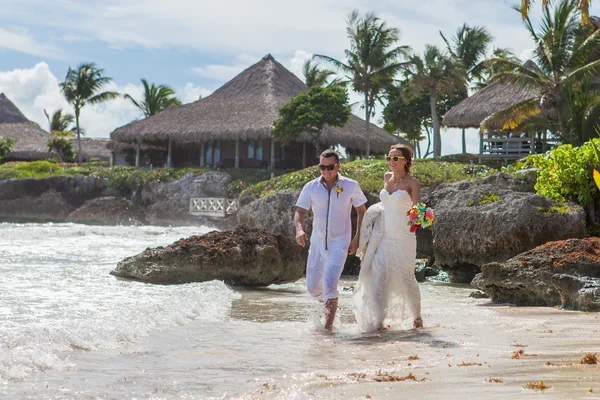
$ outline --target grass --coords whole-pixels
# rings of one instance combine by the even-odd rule
[[[416,160],[413,170],[413,175],[420,180],[422,186],[432,187],[441,184],[473,178],[480,178],[494,174],[498,171],[481,165],[448,162],[433,160]],[[389,170],[387,163],[384,159],[364,159],[346,163],[342,162],[341,172],[344,176],[358,181],[364,192],[377,193],[381,190],[383,182],[383,174]],[[316,166],[312,166],[305,169],[297,171],[249,186],[241,194],[257,197],[265,197],[279,191],[287,189],[296,190],[301,190],[305,183],[319,176],[320,172]]]

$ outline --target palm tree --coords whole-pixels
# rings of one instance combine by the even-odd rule
[[[585,25],[589,23],[589,7],[591,3],[591,0],[579,0],[577,5],[581,11],[581,24]],[[521,5],[519,9],[524,20],[528,19],[529,13],[533,0],[521,0]],[[552,2],[551,0],[542,0],[543,7],[547,9]]]
[[[56,132],[64,132],[72,130],[69,126],[74,122],[74,117],[72,114],[66,113],[63,114],[62,108],[56,111],[50,116],[44,108],[44,113],[47,118],[49,124],[49,128],[51,133]]]
[[[600,45],[600,29],[590,33],[589,26],[581,26],[577,20],[580,12],[578,6],[580,0],[562,0],[552,13],[545,6],[539,34],[534,30],[529,19],[525,19],[525,24],[536,44],[534,56],[537,65],[529,67],[513,60],[499,59],[491,60],[500,70],[489,80],[511,83],[532,89],[538,93],[536,97],[517,103],[488,117],[482,123],[482,131],[488,130],[490,126],[500,124],[506,129],[512,129],[523,125],[534,126],[539,130],[542,126],[565,141],[577,145],[582,144],[589,135],[589,129],[584,130],[579,128],[585,126],[577,121],[577,115],[589,117],[596,114],[590,110],[586,113],[582,111],[588,107],[596,107],[596,100],[600,93],[599,85],[589,78],[600,75],[600,63],[596,51]]]
[[[81,135],[79,120],[81,111],[84,106],[88,104],[96,104],[119,97],[119,93],[107,91],[98,93],[103,86],[111,82],[111,78],[103,76],[104,70],[97,68],[94,63],[82,63],[75,69],[69,68],[64,82],[60,83],[61,90],[67,101],[72,105],[74,109],[78,147],[78,163],[82,164]]]
[[[400,58],[406,56],[411,48],[407,46],[396,46],[399,39],[399,29],[391,28],[374,13],[368,13],[362,16],[355,10],[349,14],[347,22],[347,35],[350,42],[350,48],[345,50],[346,63],[324,55],[315,55],[314,57],[331,63],[345,75],[345,81],[350,83],[352,89],[364,96],[363,108],[364,106],[367,136],[366,155],[370,156],[370,119],[375,113],[375,106],[377,102],[382,103],[381,95],[385,88],[393,82],[397,73],[406,64],[399,61]]]
[[[320,69],[318,64],[312,64],[311,60],[307,60],[303,65],[303,73],[305,80],[306,85],[310,87],[316,86],[318,87],[322,87],[326,86],[328,78],[336,73],[326,69]]]
[[[460,96],[463,100],[468,97],[468,88],[472,83],[481,81],[485,78],[488,67],[485,62],[489,44],[493,39],[492,35],[488,32],[486,28],[477,26],[471,27],[465,23],[457,31],[454,37],[449,41],[440,30],[440,34],[447,47],[447,51],[462,64],[465,74],[464,86],[460,91]],[[462,153],[466,154],[466,140],[465,127],[462,130]]]
[[[422,59],[417,55],[413,55],[409,60],[409,66],[406,72],[407,77],[412,81],[413,95],[418,95],[422,92],[428,93],[433,129],[433,157],[441,157],[441,145],[440,124],[437,112],[438,103],[441,99],[459,91],[465,87],[464,71],[461,64],[444,51],[433,45],[426,45]]]
[[[156,86],[153,82],[150,86],[145,79],[140,79],[144,87],[144,92],[143,99],[137,102],[133,97],[128,94],[124,94],[124,98],[128,99],[147,117],[154,115],[162,111],[171,105],[182,105],[181,101],[175,97],[175,91],[168,86],[162,85]]]

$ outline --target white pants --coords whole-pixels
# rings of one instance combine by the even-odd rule
[[[325,250],[325,241],[312,239],[307,262],[307,269],[306,273],[307,289],[311,296],[320,300],[326,301],[329,299],[337,298],[339,294],[337,287],[348,253],[348,248],[337,248]]]

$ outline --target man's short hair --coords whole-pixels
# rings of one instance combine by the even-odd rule
[[[329,158],[333,157],[336,159],[336,163],[339,163],[340,157],[339,153],[336,151],[332,149],[327,149],[321,153],[320,157]]]

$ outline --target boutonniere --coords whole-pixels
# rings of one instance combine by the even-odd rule
[[[335,191],[336,191],[337,198],[339,198],[339,195],[343,193],[343,189],[340,187],[336,185]]]

